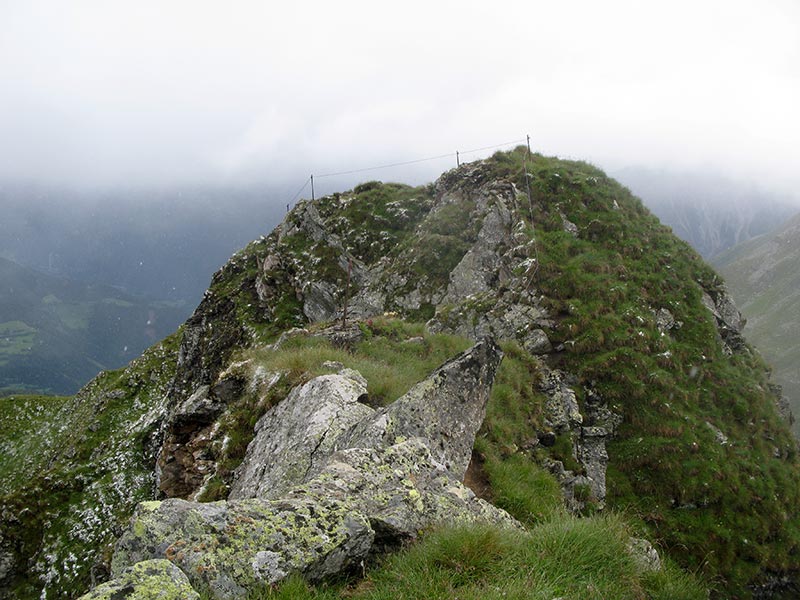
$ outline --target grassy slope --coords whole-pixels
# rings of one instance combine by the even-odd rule
[[[773,367],[776,382],[784,386],[784,392],[789,398],[795,414],[800,414],[800,377],[797,366],[800,355],[800,274],[797,267],[800,256],[800,217],[795,217],[779,229],[736,247],[716,258],[714,262],[726,279],[732,295],[748,320],[746,331],[748,337],[761,352]],[[795,422],[794,431],[800,434],[800,422]]]
[[[102,576],[102,561],[107,558],[121,526],[125,524],[136,504],[151,497],[153,483],[152,458],[145,455],[146,440],[163,408],[163,396],[174,372],[179,332],[148,350],[125,369],[100,374],[73,398],[15,396],[0,398],[1,447],[4,457],[0,471],[0,538],[11,542],[18,562],[27,566],[25,574],[10,583],[9,596],[17,598],[39,598],[41,577],[50,584],[49,598],[71,598],[88,587],[93,575]]]
[[[4,284],[0,292],[0,395],[12,393],[74,393],[101,370],[119,367],[139,355],[144,349],[173,330],[185,316],[186,308],[180,304],[149,301],[128,295],[108,286],[94,286],[37,272],[0,258],[0,279]]]
[[[747,351],[729,358],[722,352],[713,318],[701,302],[701,288],[713,294],[719,292],[721,280],[687,245],[676,238],[625,189],[588,164],[535,156],[529,161],[522,150],[496,155],[489,163],[496,176],[514,181],[520,191],[527,189],[522,166],[528,167],[533,202],[529,210],[525,196],[519,198],[520,210],[535,240],[540,268],[535,282],[558,325],[548,335],[567,350],[555,357],[559,365],[577,375],[582,387],[599,393],[625,419],[610,449],[609,500],[612,506],[628,511],[687,568],[701,571],[729,596],[747,597],[747,585],[757,581],[763,571],[798,569],[796,556],[800,535],[796,513],[800,500],[795,443],[777,414],[767,386],[766,369],[758,357]],[[423,218],[415,211],[393,239],[399,243],[390,253],[395,278],[425,277],[426,286],[446,283],[443,266],[451,268],[476,231],[458,220],[470,207],[463,207],[448,219]],[[348,194],[323,198],[318,205],[323,218],[340,220],[344,246],[355,249],[370,240],[350,240],[347,233],[377,240],[388,225],[382,221],[371,224],[356,213],[360,204],[379,216],[397,199],[408,209],[428,204],[429,188],[368,184]],[[345,275],[327,244],[295,239],[297,258],[293,268],[301,280],[317,277],[340,283]],[[535,422],[512,418],[497,428],[502,441],[495,446],[512,454],[535,434]],[[237,277],[248,278],[271,247],[268,241],[250,247],[238,257]],[[275,302],[276,315],[293,315],[283,326],[298,323],[299,307],[289,292]],[[656,327],[655,310],[666,307],[683,326],[663,336]],[[241,317],[253,318],[245,309],[257,305],[252,293],[237,296]],[[711,424],[731,440],[725,447],[717,444]],[[579,226],[578,237],[564,231],[564,217]],[[241,290],[234,278],[224,280],[225,291]],[[512,400],[505,409],[513,413],[524,411]],[[272,335],[279,321],[272,321],[265,332]]]
[[[625,417],[610,449],[609,486],[611,505],[637,514],[683,565],[719,579],[729,595],[747,595],[742,587],[762,570],[798,569],[800,484],[795,442],[774,409],[774,400],[767,391],[766,367],[751,351],[726,358],[718,342],[712,317],[700,302],[700,286],[713,293],[721,281],[687,245],[670,234],[627,190],[590,165],[536,156],[529,164],[541,269],[536,282],[561,322],[551,336],[567,348],[562,365],[579,376],[582,386],[595,390]],[[525,189],[520,167],[524,156],[519,152],[495,156],[496,170],[516,179],[520,189]],[[654,324],[654,309],[667,308],[683,326],[662,336]],[[578,238],[563,231],[560,213],[579,226]],[[708,422],[730,437],[729,445],[717,444]]]

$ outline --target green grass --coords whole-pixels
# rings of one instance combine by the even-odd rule
[[[179,331],[154,346],[124,369],[102,373],[74,397],[60,398],[33,396],[0,398],[0,446],[6,459],[0,466],[0,534],[26,569],[5,585],[13,598],[38,598],[41,590],[39,574],[53,571],[48,598],[72,598],[88,588],[94,563],[109,556],[119,528],[125,525],[137,503],[150,498],[153,485],[152,456],[147,455],[148,441],[157,423],[155,416],[164,410],[164,396],[176,364]]]
[[[63,424],[59,420],[54,418],[71,398],[62,397],[31,395],[14,395],[0,398],[0,431],[4,432],[0,440],[0,454],[4,457],[0,464],[0,495],[9,492],[30,478],[31,474],[40,472],[46,468],[48,462],[60,440],[60,430]]]
[[[717,578],[726,594],[748,597],[747,585],[765,568],[779,570],[796,564],[795,554],[800,550],[800,529],[794,515],[800,499],[796,446],[786,426],[777,416],[767,383],[767,368],[748,348],[730,358],[723,353],[711,313],[701,304],[701,287],[713,295],[720,292],[721,280],[691,249],[657,221],[630,192],[590,165],[532,155],[521,149],[492,157],[494,171],[515,181],[519,189],[525,190],[524,165],[530,175],[534,231],[541,266],[535,283],[559,324],[548,333],[554,344],[565,344],[560,366],[579,377],[580,386],[593,389],[624,419],[608,449],[611,461],[608,474],[609,504],[632,510],[685,568],[702,569],[709,578]],[[655,310],[666,307],[682,325],[662,335],[655,326]],[[706,421],[718,426],[733,442],[725,447],[716,443]],[[563,231],[562,214],[579,227],[577,237]]]
[[[438,529],[427,533],[422,540],[387,558],[368,570],[365,580],[350,584],[311,587],[295,576],[275,589],[253,591],[250,600],[301,598],[317,600],[339,598],[366,600],[397,600],[408,599],[451,600],[455,598],[470,600],[511,598],[551,600],[556,597],[579,600],[667,598],[674,600],[698,600],[708,598],[700,581],[670,566],[657,575],[641,573],[626,550],[630,532],[624,521],[613,515],[584,519],[565,516],[540,523],[528,532],[509,531],[486,526]]]
[[[7,364],[9,359],[19,355],[29,354],[36,340],[37,329],[19,320],[0,323],[0,366]]]

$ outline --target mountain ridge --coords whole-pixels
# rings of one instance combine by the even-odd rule
[[[778,415],[763,363],[741,337],[737,316],[718,277],[686,244],[675,239],[628,191],[588,164],[547,158],[519,149],[445,173],[435,184],[417,188],[369,181],[350,192],[298,204],[271,235],[253,242],[216,273],[202,302],[180,331],[125,370],[101,375],[72,402],[77,407],[102,401],[137,408],[124,417],[107,412],[109,433],[127,421],[135,441],[125,446],[135,459],[135,490],[107,518],[123,523],[138,502],[159,495],[222,501],[260,418],[330,357],[368,372],[377,359],[389,373],[415,365],[436,348],[448,348],[453,334],[475,339],[488,333],[502,340],[505,355],[475,448],[496,501],[523,521],[516,498],[526,493],[503,479],[509,469],[557,484],[571,510],[589,514],[606,506],[626,508],[672,559],[719,582],[718,593],[734,597],[768,597],[765,590],[798,570],[794,558],[800,539],[795,510],[800,495],[796,444]],[[26,584],[34,587],[35,573],[50,573],[71,548],[43,521],[47,553],[12,526],[2,529],[3,539],[27,540],[13,560],[34,562]],[[12,513],[38,484],[43,504],[33,514],[55,512],[86,526],[74,504],[89,501],[79,489],[73,499],[48,498],[54,477],[9,489],[2,502]],[[116,537],[110,529],[93,530],[82,548],[101,574]],[[90,574],[78,568],[79,576],[56,572],[45,592],[46,597],[59,597],[54,588],[84,590]],[[85,469],[92,450],[53,460],[63,476]],[[381,406],[405,390],[381,392],[380,378],[367,375],[370,400]],[[86,491],[117,472],[106,465],[85,476]]]

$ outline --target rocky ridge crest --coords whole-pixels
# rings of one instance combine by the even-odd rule
[[[172,378],[139,404],[144,413],[157,404],[138,432],[137,478],[152,483],[151,503],[141,505],[129,527],[104,528],[86,557],[100,582],[118,536],[112,574],[121,577],[133,565],[154,573],[150,560],[166,557],[186,570],[193,585],[213,588],[220,597],[240,595],[251,581],[273,582],[293,570],[314,578],[357,565],[367,555],[447,515],[514,524],[503,512],[482,501],[461,484],[484,409],[468,412],[470,427],[452,438],[461,420],[427,412],[425,400],[464,376],[489,394],[497,353],[486,352],[473,371],[443,367],[388,408],[377,406],[359,374],[342,370],[288,387],[287,370],[272,371],[246,355],[252,349],[290,347],[293,339],[317,338],[350,351],[369,341],[372,319],[387,313],[426,325],[427,331],[498,340],[526,365],[520,433],[504,439],[493,421],[478,434],[483,448],[490,443],[497,460],[520,459],[545,465],[560,481],[568,504],[574,511],[598,511],[606,504],[635,505],[664,546],[691,548],[677,559],[694,569],[709,555],[689,538],[727,535],[707,526],[743,518],[763,520],[741,525],[749,541],[725,540],[736,551],[711,555],[703,568],[719,569],[737,590],[758,580],[762,567],[786,574],[787,556],[795,547],[792,527],[774,528],[796,492],[788,472],[796,462],[796,448],[776,421],[764,370],[739,334],[741,320],[716,277],[621,188],[590,166],[515,152],[447,172],[433,185],[417,188],[369,181],[349,192],[298,204],[271,235],[252,243],[215,274],[206,296],[180,332],[180,345],[163,360]],[[222,464],[234,434],[250,427],[255,437],[237,470]],[[136,390],[107,375],[100,392],[85,391],[89,402],[111,393],[119,403],[139,402]],[[48,586],[43,596],[51,599],[87,589],[88,573],[58,575],[62,587]],[[708,472],[737,480],[742,503],[756,496],[766,505],[757,514],[739,505]],[[140,492],[100,522],[125,523]],[[220,532],[235,532],[243,542],[235,550],[221,542]],[[33,572],[57,571],[58,553],[38,553],[51,557]],[[222,502],[197,502],[218,482]],[[278,552],[286,535],[297,540],[296,554]],[[39,551],[8,551],[18,565]],[[740,479],[756,462],[767,476]],[[215,548],[236,559],[227,565],[216,561]],[[365,489],[384,500],[372,503],[355,492]],[[310,537],[286,524],[309,522]],[[251,409],[260,421],[234,421]],[[143,390],[151,371],[136,372]],[[433,421],[448,424],[446,430],[430,430]]]

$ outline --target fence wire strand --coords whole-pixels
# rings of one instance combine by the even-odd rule
[[[455,151],[434,156],[367,167],[324,173],[320,175],[312,175],[306,179],[302,186],[292,198],[287,205],[287,209],[296,202],[298,198],[308,186],[310,182],[313,188],[313,180],[360,173],[409,165],[448,158],[456,158],[460,155],[470,154],[474,153],[523,143],[527,140],[524,138],[498,144],[471,149],[463,151]]]

